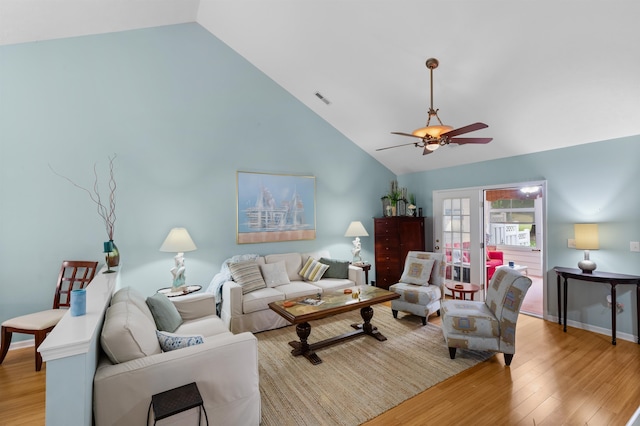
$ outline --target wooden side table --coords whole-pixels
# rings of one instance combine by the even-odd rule
[[[369,282],[368,277],[369,270],[371,269],[371,263],[357,262],[352,264],[355,266],[359,267],[364,270],[365,276],[365,284],[367,284],[367,286]]]
[[[474,300],[474,294],[480,290],[480,286],[475,284],[465,283],[446,283],[445,285],[448,290],[452,291],[454,299],[466,300],[466,294],[470,294],[470,300]],[[460,297],[456,297],[456,293],[458,293]]]
[[[208,417],[199,391],[195,382],[153,395],[148,414],[149,415],[153,407],[154,419],[154,425],[158,421],[169,417],[193,408],[199,407],[198,422],[199,426],[202,412],[204,411],[206,423],[208,426]]]
[[[564,321],[563,331],[567,332],[567,315],[568,285],[569,279],[579,282],[583,281],[604,283],[608,283],[611,287],[611,305],[612,345],[616,345],[616,285],[630,284],[636,286],[636,321],[638,333],[638,344],[640,344],[640,276],[622,274],[597,271],[590,273],[585,273],[579,269],[573,268],[559,267],[557,266],[553,268],[557,275],[558,320],[560,325]],[[561,297],[561,281],[563,284],[563,297]],[[563,302],[564,308],[563,310],[561,302]]]

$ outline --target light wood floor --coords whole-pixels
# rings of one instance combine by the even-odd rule
[[[625,425],[640,404],[640,344],[618,340],[617,346],[611,346],[610,337],[572,328],[563,334],[560,325],[521,314],[517,329],[517,350],[510,367],[505,367],[502,353],[431,388],[365,424],[371,426],[440,424],[438,425]],[[45,363],[41,372],[34,372],[33,348],[10,351],[0,368],[0,425],[44,425],[45,409]],[[429,321],[439,323],[439,317],[432,316]]]

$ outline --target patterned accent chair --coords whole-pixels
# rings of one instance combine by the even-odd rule
[[[451,359],[455,358],[457,348],[500,352],[504,354],[505,364],[509,366],[515,352],[515,341],[516,325],[521,305],[526,294],[532,283],[530,278],[507,266],[496,268],[488,289],[486,302],[475,301],[449,300],[442,302],[442,328],[446,343],[449,349]]]
[[[400,294],[400,298],[391,301],[391,307],[394,318],[397,318],[398,310],[422,317],[422,323],[426,326],[427,318],[434,313],[440,315],[441,301],[444,294],[444,288],[445,254],[416,251],[410,251],[407,256],[403,273],[399,283],[391,285],[388,290]]]

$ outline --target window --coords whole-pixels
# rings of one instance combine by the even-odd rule
[[[536,247],[536,201],[541,194],[541,187],[529,187],[486,191],[486,199],[489,204],[488,214],[489,218],[489,225],[487,229],[487,245],[494,246],[500,245],[530,247]]]

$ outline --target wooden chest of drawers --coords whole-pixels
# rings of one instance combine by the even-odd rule
[[[424,217],[386,217],[384,218],[374,218],[375,258],[376,280],[376,286],[387,289],[392,285],[398,282],[402,274],[407,253],[413,250],[421,251],[425,250]]]

